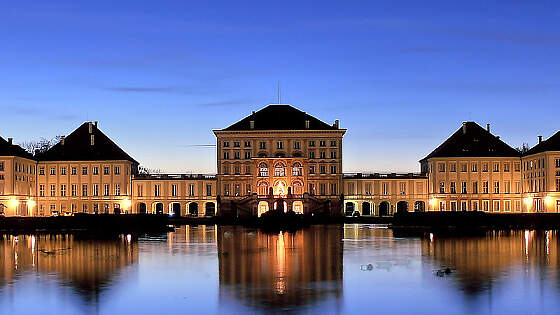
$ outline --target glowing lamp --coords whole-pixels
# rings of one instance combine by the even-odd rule
[[[526,197],[525,199],[524,197],[524,202],[527,206],[528,205],[532,204],[533,200],[533,198],[531,197]]]
[[[432,208],[436,206],[435,205],[437,204],[437,202],[436,198],[433,198],[429,200],[429,204]]]
[[[9,207],[14,208],[16,208],[18,206],[19,202],[17,199],[13,198],[11,199],[10,199],[8,203]]]
[[[124,199],[122,202],[123,208],[127,209],[131,209],[130,208],[132,204],[131,200],[129,199]]]
[[[544,200],[546,205],[552,205],[553,201],[553,198],[550,196],[546,196]]]
[[[28,207],[35,207],[36,203],[34,200],[30,199],[28,199],[27,202]]]

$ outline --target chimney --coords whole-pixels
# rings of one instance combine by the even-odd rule
[[[490,124],[488,123],[487,122],[486,127],[487,131],[490,132]]]
[[[252,120],[250,122],[250,129],[254,129],[254,126],[255,122],[256,121]]]
[[[336,119],[333,125],[334,128],[338,129],[339,127],[339,121],[340,120]]]
[[[309,120],[305,120],[305,129],[309,129],[310,127],[310,121]]]
[[[538,143],[540,144],[542,141],[542,135],[539,135],[538,138]]]
[[[468,123],[464,122],[462,124],[462,130],[463,134],[466,134],[467,130],[467,124]]]
[[[13,143],[13,138],[9,137],[8,140],[8,142],[11,146]]]
[[[93,126],[92,122],[88,122],[88,130],[90,134],[93,132]]]
[[[98,125],[98,121],[94,121],[94,125],[97,130]]]
[[[495,137],[499,140],[500,138],[499,134],[498,136]]]
[[[61,145],[64,145],[65,143],[65,136],[61,136]]]

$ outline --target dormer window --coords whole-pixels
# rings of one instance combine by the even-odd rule
[[[93,147],[94,143],[94,135],[91,135],[90,138],[90,143]]]

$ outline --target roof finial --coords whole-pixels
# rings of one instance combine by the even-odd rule
[[[278,102],[277,104],[281,104],[280,101],[281,103],[281,99],[280,86],[280,82],[278,79],[278,84],[277,88],[278,92],[278,99],[277,103]]]

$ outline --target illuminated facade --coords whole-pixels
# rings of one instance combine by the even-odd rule
[[[289,105],[274,104],[255,112],[225,129],[214,130],[217,140],[217,171],[218,193],[221,197],[220,206],[222,213],[234,216],[245,215],[260,215],[269,210],[276,209],[292,210],[297,213],[325,213],[331,215],[341,215],[341,200],[343,176],[342,171],[342,139],[347,129],[339,129],[339,122],[335,121],[331,126],[312,116]]]
[[[341,129],[337,120],[331,125],[291,106],[274,104],[255,112],[225,129],[215,130],[217,149],[217,175],[160,174],[138,175],[138,163],[98,129],[97,122],[86,122],[46,152],[33,156],[9,140],[0,139],[0,214],[8,216],[43,216],[78,213],[144,213],[198,216],[259,216],[270,210],[280,210],[306,214],[390,216],[399,211],[483,211],[496,213],[523,212],[560,212],[560,132],[539,143],[523,155],[492,134],[488,125],[486,129],[473,122],[466,122],[454,133],[420,162],[421,173],[342,174],[343,139],[346,129]]]

